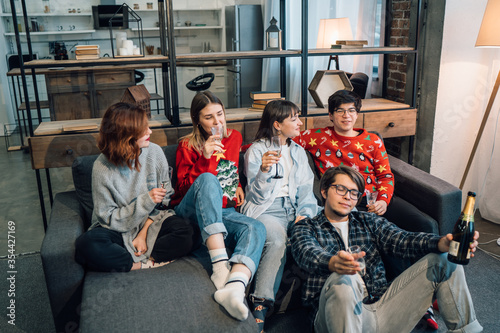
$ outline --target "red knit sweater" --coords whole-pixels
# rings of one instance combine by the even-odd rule
[[[353,129],[361,134],[357,136],[353,137],[340,136],[335,132],[333,127],[313,129],[304,131],[298,136],[294,140],[313,155],[315,164],[322,174],[329,168],[334,166],[343,165],[352,167],[359,171],[365,179],[366,189],[372,191],[376,190],[379,192],[377,200],[384,200],[388,205],[392,197],[394,189],[394,176],[391,171],[386,150],[382,141],[377,135],[368,132],[364,129]]]
[[[223,208],[235,207],[237,202],[236,194],[236,190],[239,184],[238,168],[240,147],[242,143],[242,136],[238,131],[228,129],[229,137],[221,139],[224,146],[223,152],[213,154],[210,159],[207,159],[193,148],[188,146],[186,139],[180,142],[177,149],[176,154],[177,181],[174,194],[171,201],[172,206],[179,204],[182,199],[198,176],[203,173],[208,172],[214,174],[220,181],[223,192]]]

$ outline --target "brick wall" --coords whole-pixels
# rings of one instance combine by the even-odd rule
[[[388,16],[392,17],[392,23],[389,29],[389,46],[409,46],[410,8],[410,0],[392,0],[392,8],[388,8]],[[400,102],[404,102],[406,76],[407,56],[403,54],[396,54],[394,55],[388,55],[388,63],[385,74],[387,78],[386,83],[386,94],[385,98]]]
[[[389,37],[388,46],[397,46],[402,47],[409,46],[410,9],[411,0],[392,0],[391,6],[387,8],[387,16],[392,18],[392,23],[389,28]],[[405,96],[406,77],[407,61],[407,55],[403,54],[395,54],[393,55],[388,55],[388,60],[384,75],[386,76],[385,98],[399,102],[405,102]],[[402,138],[391,138],[384,141],[388,153],[401,159],[403,147],[405,140]]]

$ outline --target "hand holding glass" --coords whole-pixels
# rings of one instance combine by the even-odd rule
[[[270,149],[276,152],[276,156],[279,157],[281,156],[281,137],[279,136],[274,136],[273,135]],[[274,177],[272,178],[279,179],[283,178],[283,172],[282,167],[278,162],[276,165],[276,173]]]
[[[366,272],[366,265],[364,257],[360,257],[355,260],[359,263],[361,270],[359,273],[363,276]],[[361,247],[357,245],[353,245],[348,248],[348,252],[353,255],[355,254],[358,255],[362,252]]]
[[[220,142],[221,142],[223,135],[223,128],[222,124],[221,124],[211,127],[211,131],[212,135],[216,136],[217,135],[220,137],[218,138],[214,138],[215,141]]]
[[[162,203],[158,203],[155,208],[159,210],[167,210],[168,208],[167,206]],[[165,181],[161,181],[161,186],[159,187],[165,190],[170,182],[169,180],[163,180]],[[171,168],[170,166],[169,169]]]
[[[374,205],[377,200],[378,195],[378,191],[372,191],[374,192],[368,191],[366,192],[367,200],[367,204],[370,205]]]

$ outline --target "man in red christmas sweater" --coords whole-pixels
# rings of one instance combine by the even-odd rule
[[[328,168],[341,165],[352,167],[362,174],[366,182],[365,192],[378,192],[375,204],[367,205],[366,194],[358,206],[358,210],[366,210],[386,218],[401,228],[409,231],[437,233],[438,229],[436,221],[431,221],[412,205],[401,199],[393,196],[394,190],[394,176],[391,170],[387,153],[383,142],[380,137],[361,128],[354,128],[361,106],[361,98],[353,92],[345,90],[339,90],[329,97],[328,103],[329,117],[333,124],[331,127],[312,129],[304,131],[294,140],[312,154],[316,167],[322,175]],[[393,257],[383,258],[388,265],[388,278],[394,278],[408,267],[410,263]],[[428,322],[430,326],[435,327],[438,323],[432,323],[432,317]]]

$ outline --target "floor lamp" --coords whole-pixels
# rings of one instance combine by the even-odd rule
[[[333,48],[333,45],[336,45],[336,40],[352,40],[353,36],[350,23],[349,18],[345,17],[344,18],[324,19],[320,19],[320,23],[318,33],[317,43],[316,48]],[[327,69],[330,70],[331,61],[334,60],[336,64],[336,70],[339,70],[339,62],[338,55],[330,55]]]
[[[475,47],[500,47],[500,0],[488,0],[487,4],[476,43]],[[475,154],[487,121],[500,86],[500,70],[491,94],[474,144],[461,182],[459,188],[462,190],[466,179]]]

